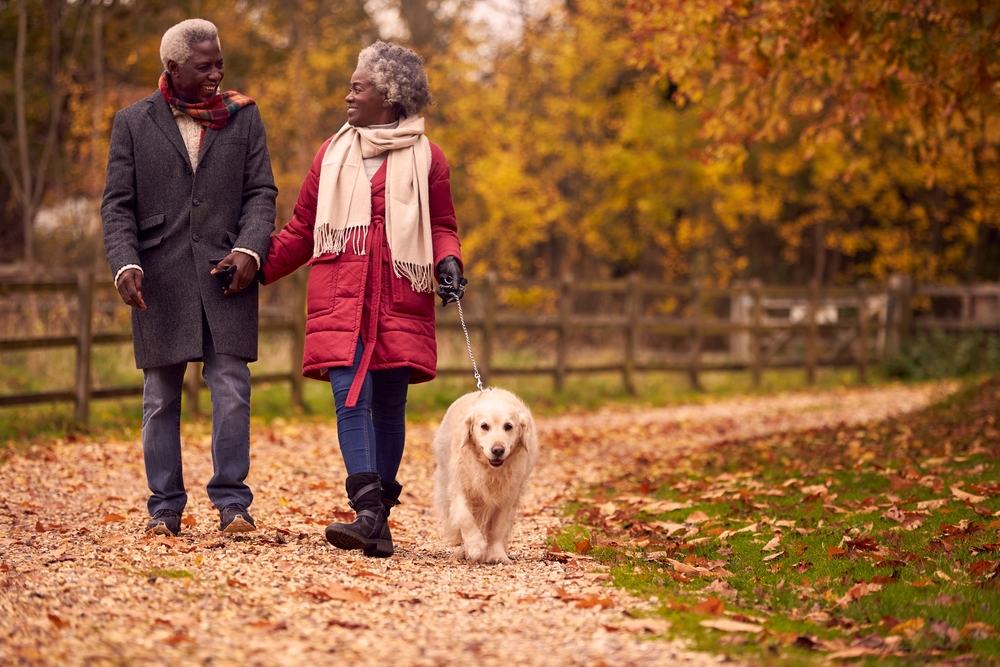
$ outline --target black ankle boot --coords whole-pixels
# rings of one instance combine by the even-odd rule
[[[336,547],[347,550],[363,549],[366,555],[384,557],[393,554],[391,538],[386,539],[383,534],[388,535],[387,512],[382,500],[382,483],[377,473],[359,473],[346,477],[346,488],[352,509],[356,511],[357,517],[351,524],[333,523],[326,528],[325,535],[328,542]]]
[[[392,507],[399,504],[398,499],[401,493],[402,487],[398,483],[381,480],[381,500],[385,514],[385,522],[380,532],[377,536],[377,545],[366,547],[364,551],[365,555],[372,557],[388,557],[393,555],[394,547],[388,522],[388,518]]]

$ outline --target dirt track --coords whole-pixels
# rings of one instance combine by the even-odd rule
[[[384,561],[335,550],[323,541],[322,529],[338,511],[348,510],[343,494],[343,473],[334,423],[302,426],[279,424],[254,430],[250,483],[256,495],[252,510],[262,529],[247,537],[221,538],[203,487],[212,471],[206,425],[185,426],[185,475],[191,499],[185,515],[195,521],[176,539],[142,537],[146,493],[139,442],[61,442],[0,467],[0,664],[132,664],[295,665],[331,660],[364,665],[709,665],[720,658],[686,651],[680,642],[644,639],[626,612],[647,609],[650,601],[636,600],[605,586],[603,570],[585,557],[559,561],[548,554],[544,539],[565,521],[558,509],[577,486],[629,468],[637,457],[654,457],[665,448],[696,447],[720,440],[841,423],[857,423],[917,409],[952,390],[954,385],[939,384],[729,400],[694,406],[626,411],[610,410],[538,420],[543,454],[514,535],[511,565],[472,565],[451,561],[438,538],[430,508],[433,424],[411,427],[400,481],[404,484],[403,504],[391,516],[398,554]]]

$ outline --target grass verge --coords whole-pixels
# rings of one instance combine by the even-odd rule
[[[1000,379],[977,381],[945,402],[917,413],[862,427],[841,427],[730,442],[641,464],[636,473],[597,485],[568,507],[576,520],[553,540],[553,551],[584,553],[610,566],[615,584],[643,598],[657,597],[657,614],[671,622],[672,635],[689,638],[696,647],[753,660],[781,659],[784,664],[814,664],[823,659],[856,659],[873,664],[998,664],[1000,655],[1000,487],[997,470],[1000,447]]]

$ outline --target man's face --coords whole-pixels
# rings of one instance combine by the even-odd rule
[[[392,105],[384,106],[386,95],[378,93],[368,73],[358,70],[352,75],[350,92],[346,95],[348,123],[355,127],[390,124],[396,120],[395,110]]]
[[[182,66],[173,61],[167,61],[174,94],[184,102],[195,103],[208,101],[219,92],[219,85],[224,77],[224,66],[222,53],[218,42],[212,39],[192,45],[192,55]]]

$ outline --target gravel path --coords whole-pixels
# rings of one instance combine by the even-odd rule
[[[401,476],[404,504],[392,511],[397,556],[382,561],[331,549],[322,538],[322,527],[347,508],[334,424],[277,424],[254,428],[251,484],[257,497],[252,509],[262,529],[246,537],[222,538],[203,488],[211,473],[208,432],[204,423],[184,427],[186,482],[191,495],[181,538],[145,538],[140,531],[146,520],[141,448],[138,442],[58,442],[49,450],[35,450],[0,469],[0,664],[127,664],[298,665],[331,659],[357,665],[710,665],[723,658],[685,650],[683,642],[649,638],[633,618],[652,606],[606,586],[607,574],[586,556],[562,561],[549,554],[544,540],[565,522],[558,509],[578,486],[630,468],[668,448],[701,446],[719,440],[841,423],[857,423],[917,409],[955,389],[951,383],[717,401],[708,404],[644,410],[609,410],[537,420],[544,451],[514,534],[511,565],[473,565],[452,561],[438,538],[430,508],[433,424],[411,426]]]

